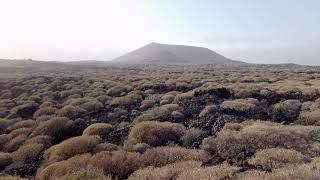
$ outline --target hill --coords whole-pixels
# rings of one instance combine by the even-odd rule
[[[231,60],[207,48],[191,46],[181,45],[174,45],[154,43],[151,43],[147,45],[124,55],[114,59],[114,62],[117,62],[133,64],[242,64],[243,62]]]

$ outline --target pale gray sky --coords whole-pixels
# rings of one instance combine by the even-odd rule
[[[0,0],[0,58],[29,58],[43,60],[109,60],[117,56],[140,47],[151,42],[204,46],[232,59],[258,63],[279,63],[290,62],[302,64],[315,64],[320,65],[320,26],[319,22],[320,16],[320,0],[242,0],[238,1],[228,0],[144,0]]]

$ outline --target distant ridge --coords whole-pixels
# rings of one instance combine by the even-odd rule
[[[155,43],[151,43],[138,49],[128,53],[113,60],[113,62],[125,63],[132,64],[244,64],[244,62],[236,61],[231,60],[207,48],[201,47],[190,46],[182,45],[174,45]]]

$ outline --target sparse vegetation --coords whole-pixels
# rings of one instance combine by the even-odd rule
[[[319,179],[320,137],[320,77],[318,68],[310,67],[293,70],[283,66],[245,67],[203,66],[157,65],[117,66],[99,67],[66,66],[64,70],[50,69],[43,71],[39,67],[34,70],[20,68],[18,76],[0,76],[0,179],[18,179],[23,178],[44,180],[53,179],[107,179],[203,179],[304,179],[308,180]]]

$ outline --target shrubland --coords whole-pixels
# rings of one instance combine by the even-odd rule
[[[320,69],[316,67],[294,67],[265,65],[244,67],[229,66],[149,65],[124,66],[113,65],[102,67],[80,66],[67,66],[62,69],[22,68],[13,72],[1,72],[0,81],[0,179],[37,179],[41,180],[58,179],[94,179],[98,180],[119,179],[253,179],[319,179],[320,137]]]

